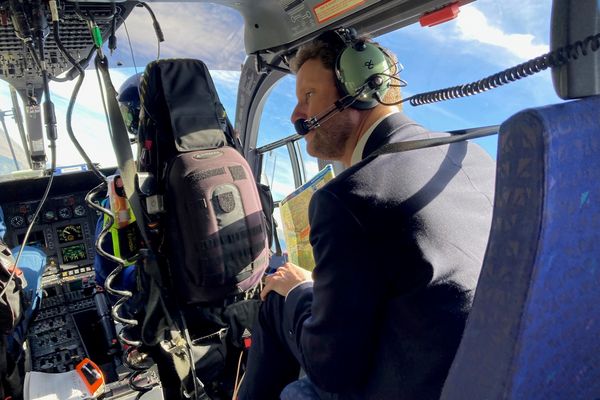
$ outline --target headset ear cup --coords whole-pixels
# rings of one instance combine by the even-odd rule
[[[350,94],[348,88],[344,82],[344,76],[342,68],[340,61],[341,61],[342,55],[347,48],[341,51],[338,55],[336,59],[335,66],[335,78],[336,84],[340,97],[346,96]]]
[[[393,62],[383,49],[376,45],[371,43],[357,42],[343,49],[338,56],[336,60],[336,83],[341,96],[349,95],[355,95],[366,84],[370,84],[374,75],[385,76],[390,75]],[[383,97],[389,86],[389,79],[384,78],[382,86],[375,91],[370,90],[368,95],[359,96],[352,107],[359,109],[369,109],[375,107],[378,103],[375,97]]]

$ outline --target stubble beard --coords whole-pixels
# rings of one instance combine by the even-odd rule
[[[328,121],[322,126],[314,130],[310,142],[307,143],[307,151],[309,155],[322,159],[329,160],[340,160],[344,154],[348,141],[351,136],[354,127],[352,122],[348,119],[346,115],[338,115]]]

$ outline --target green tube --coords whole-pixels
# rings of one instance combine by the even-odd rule
[[[93,40],[96,47],[101,48],[103,42],[100,28],[96,25],[94,25],[91,30]]]

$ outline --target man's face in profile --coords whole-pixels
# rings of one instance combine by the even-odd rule
[[[340,97],[335,84],[334,72],[326,68],[319,59],[309,59],[299,69],[296,78],[296,94],[298,102],[291,117],[292,123],[299,119],[308,119],[323,112],[334,104]],[[351,136],[356,125],[355,116],[350,110],[346,110],[333,116],[319,127],[312,130],[304,137],[307,143],[307,151],[311,156],[331,160],[339,160],[344,154],[348,145],[348,141]]]

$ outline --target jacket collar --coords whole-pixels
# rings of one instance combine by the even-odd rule
[[[391,138],[397,132],[408,126],[420,126],[415,122],[407,117],[401,112],[390,114],[390,115],[378,124],[374,129],[366,143],[362,155],[362,159],[366,158],[373,152],[385,144],[392,142]]]

